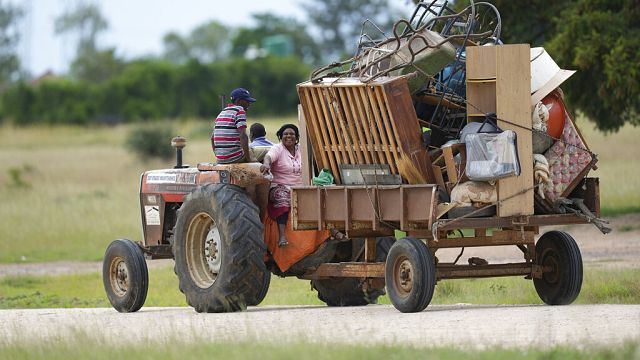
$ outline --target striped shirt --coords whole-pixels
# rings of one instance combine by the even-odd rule
[[[215,120],[214,129],[212,135],[215,145],[215,153],[218,163],[223,164],[238,162],[243,159],[245,155],[241,146],[240,139],[240,134],[247,127],[246,122],[246,113],[243,107],[238,105],[230,104],[222,110]]]

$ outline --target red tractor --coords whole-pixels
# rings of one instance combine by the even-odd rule
[[[541,299],[548,304],[569,304],[577,298],[582,284],[582,260],[576,241],[565,232],[551,231],[536,239],[541,226],[551,225],[599,223],[599,179],[585,177],[596,161],[567,112],[563,134],[544,155],[551,160],[570,159],[572,163],[555,162],[559,171],[550,173],[553,184],[542,197],[534,172],[528,45],[468,46],[466,60],[467,77],[466,102],[432,101],[437,94],[411,95],[407,76],[386,76],[362,81],[352,77],[315,79],[297,86],[300,103],[300,146],[302,150],[304,186],[292,188],[289,246],[278,248],[273,223],[264,213],[269,182],[260,171],[260,163],[224,165],[200,164],[196,167],[185,167],[180,158],[185,139],[177,138],[171,142],[177,150],[177,165],[172,169],[147,171],[141,176],[140,201],[144,241],[116,240],[106,250],[102,277],[110,303],[120,312],[135,312],[144,304],[148,286],[146,259],[174,258],[180,288],[188,303],[200,312],[224,312],[241,310],[260,303],[268,291],[271,274],[309,279],[320,300],[332,306],[367,305],[386,292],[394,306],[402,312],[423,311],[428,305],[439,280],[518,275],[532,280]],[[419,118],[414,104],[444,104],[445,120],[469,124],[487,121],[492,113],[497,127],[517,135],[515,156],[521,172],[481,184],[496,195],[483,197],[482,192],[468,192],[468,201],[452,201],[457,190],[479,183],[470,181],[465,170],[465,155],[473,155],[463,143],[433,147],[437,135],[458,136],[460,126],[449,129]],[[523,261],[493,264],[470,257],[467,265],[439,260],[437,250],[447,248],[465,248],[510,245]],[[336,181],[330,186],[311,186],[311,178],[322,169],[329,169]],[[425,147],[424,125],[432,126],[431,147]],[[345,237],[331,237],[328,230],[339,230]],[[396,241],[397,230],[407,235]]]

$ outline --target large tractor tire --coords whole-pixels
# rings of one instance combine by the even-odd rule
[[[259,219],[258,210],[243,189],[233,185],[219,184],[210,184],[197,189],[187,196],[179,211],[174,231],[173,251],[175,259],[175,271],[178,277],[180,290],[185,294],[187,303],[198,312],[230,312],[244,310],[248,305],[257,304],[266,293],[265,278],[270,275],[267,270],[264,261],[265,246],[263,240],[263,226]]]
[[[560,231],[551,231],[544,234],[538,241],[536,245],[536,253],[537,263],[542,266],[550,268],[550,271],[543,272],[542,278],[534,278],[533,282],[539,296],[547,305],[565,305],[570,304],[576,299],[580,292],[583,278],[583,265],[580,251],[574,239],[567,233]]]
[[[377,303],[377,299],[385,293],[383,285],[380,289],[365,289],[364,284],[359,278],[330,278],[330,279],[312,280],[311,285],[318,293],[318,298],[329,306],[360,306]],[[381,237],[376,239],[376,262],[384,262],[391,247],[395,241],[395,237]],[[364,254],[361,250],[364,246],[364,240],[354,240],[355,253],[362,253],[357,260],[362,261]]]
[[[391,301],[395,308],[404,313],[420,312],[426,308],[431,300],[435,289],[436,279],[436,270],[433,258],[425,243],[415,238],[406,237],[396,242],[392,247],[387,258],[385,266],[385,278],[387,290]]]
[[[103,262],[103,271],[102,275],[104,288],[110,302],[115,309],[120,312],[134,312],[139,310],[145,302],[148,290],[148,268],[142,251],[138,245],[130,240],[120,239],[112,242],[106,250]]]

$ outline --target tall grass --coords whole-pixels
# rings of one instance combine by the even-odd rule
[[[0,262],[37,262],[59,260],[100,260],[109,242],[116,238],[141,239],[139,202],[138,198],[140,174],[146,170],[173,167],[173,161],[165,162],[156,160],[144,162],[126,150],[124,144],[129,125],[112,128],[38,127],[17,129],[5,126],[0,128],[0,194],[0,206]],[[192,164],[214,161],[209,140],[210,122],[191,122],[173,124],[177,134],[203,132],[202,136],[188,143],[184,156],[185,163]],[[294,121],[294,119],[265,119],[264,122],[271,135],[282,121]]]

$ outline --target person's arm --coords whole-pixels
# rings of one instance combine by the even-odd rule
[[[263,174],[266,174],[270,172],[270,171],[272,160],[269,154],[270,153],[266,154],[263,160],[263,164],[261,165],[260,169]]]
[[[251,154],[249,151],[248,141],[248,137],[246,132],[246,128],[243,128],[240,132],[240,143],[244,153],[247,161],[251,161]]]

